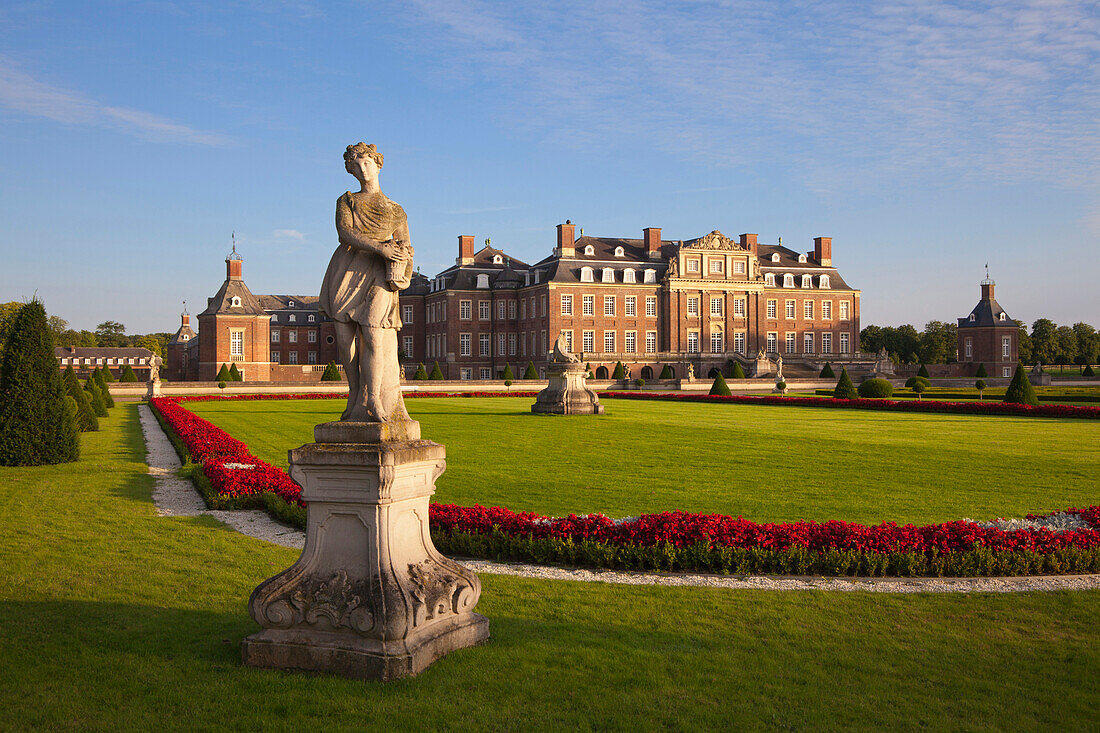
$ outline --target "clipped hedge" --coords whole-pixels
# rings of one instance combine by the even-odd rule
[[[857,392],[859,397],[867,399],[883,399],[891,397],[893,393],[893,387],[888,380],[880,378],[873,378],[863,381],[859,386]]]

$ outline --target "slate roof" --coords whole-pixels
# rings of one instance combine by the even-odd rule
[[[267,315],[259,300],[249,289],[242,280],[227,279],[222,285],[214,296],[208,299],[208,306],[200,315],[226,314],[231,315]],[[233,296],[241,298],[241,306],[237,307],[230,306]]]
[[[971,312],[975,318],[973,322],[967,317],[958,319],[958,328],[971,328],[995,326],[1008,326],[1014,328],[1018,327],[1016,323],[993,298],[980,300]],[[1005,315],[1005,321],[1000,320],[1001,313]]]
[[[806,274],[817,276],[824,274],[829,275],[830,287],[825,289],[844,290],[854,290],[844,280],[835,267],[821,265],[814,260],[812,252],[807,253],[806,262],[799,262],[799,253],[781,245],[759,244],[758,249],[758,263],[762,272],[776,274],[776,288],[783,288],[782,274],[790,273],[796,277],[794,289],[801,289],[801,275]],[[779,254],[779,262],[773,262],[771,258],[775,254]],[[818,288],[818,281],[814,280],[815,288]]]
[[[130,358],[144,357],[148,358],[153,356],[153,352],[143,347],[55,347],[54,351],[57,358],[117,358],[121,357]]]
[[[179,330],[175,333],[169,341],[169,343],[178,343],[182,341],[191,341],[195,339],[197,335],[195,331],[188,325],[184,326],[181,326]],[[186,339],[181,338],[186,335]]]

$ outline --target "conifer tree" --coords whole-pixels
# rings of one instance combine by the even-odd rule
[[[925,365],[922,363],[918,371],[918,376],[929,378],[929,373]]]
[[[115,404],[104,375],[109,371],[105,367],[101,370],[97,369],[93,374],[102,395],[105,406],[109,409],[114,408]]]
[[[334,361],[330,361],[326,367],[323,374],[322,373],[321,381],[341,381],[340,373]]]
[[[715,378],[709,393],[710,395],[731,396],[731,392],[720,370]]]
[[[509,381],[514,381],[514,375],[509,365],[506,364],[503,375],[504,380]]]
[[[63,375],[64,388],[67,394],[73,398],[76,403],[78,412],[76,423],[77,429],[81,432],[98,431],[98,422],[90,402],[90,396],[84,392],[71,366],[66,369]]]
[[[233,381],[227,364],[223,363],[219,371],[216,376],[215,381],[222,382],[226,382]],[[126,381],[124,377],[122,381]]]
[[[1009,386],[1006,391],[1003,402],[1029,405],[1036,406],[1039,404],[1036,394],[1030,382],[1027,378],[1023,364],[1019,363]]]
[[[848,374],[846,368],[842,368],[842,372],[834,391],[834,398],[839,399],[856,399],[858,395],[857,391]]]
[[[137,376],[129,364],[125,364],[120,377],[120,382],[134,383],[138,382]]]
[[[984,378],[988,376],[985,367],[983,363],[980,362],[975,374],[975,377],[980,378]]]
[[[835,378],[835,374],[831,367],[830,363],[826,362],[824,366],[819,375],[820,378]]]
[[[1086,365],[1082,371],[1082,377],[1096,377],[1095,372],[1093,368],[1090,363],[1090,365]]]
[[[243,381],[242,376],[240,372],[237,367],[235,362],[230,365],[229,374],[230,380],[238,382]]]
[[[440,368],[438,361],[434,361],[433,368],[430,374],[429,379],[434,380],[443,380],[444,377]]]
[[[428,374],[424,364],[419,364],[414,376],[414,380],[427,380]]]
[[[528,380],[535,380],[539,379],[538,373],[533,363],[530,359],[525,371],[523,379]]]
[[[102,373],[103,381],[108,384],[117,381],[115,377],[111,371],[108,367],[104,367],[101,373]]]
[[[620,380],[625,378],[625,369],[621,361],[617,361],[612,376],[612,378],[616,380]]]
[[[665,364],[659,376],[659,379],[665,380],[674,378],[671,367],[669,364]]]
[[[84,383],[83,390],[90,396],[90,403],[94,414],[98,417],[107,417],[108,415],[105,403],[94,379],[90,377]]]
[[[731,373],[731,378],[736,379],[746,379],[745,373],[740,363],[735,361]]]
[[[53,337],[48,325],[45,309],[39,301],[34,300],[21,307],[14,317],[7,336],[0,366],[0,465],[17,466],[52,464],[75,461],[79,456],[79,443],[75,422],[66,400],[66,390],[54,353]]]

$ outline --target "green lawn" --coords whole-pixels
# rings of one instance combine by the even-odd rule
[[[1007,595],[894,595],[635,587],[532,580],[486,575],[480,610],[491,618],[491,643],[450,655],[416,679],[386,685],[241,668],[239,641],[257,629],[244,608],[255,584],[294,561],[297,553],[234,533],[210,518],[164,518],[154,515],[135,405],[119,405],[98,434],[83,435],[83,461],[72,466],[0,469],[4,530],[0,535],[0,708],[2,729],[432,730],[661,730],[850,729],[1081,730],[1095,718],[1100,657],[1100,591]]]
[[[984,519],[1100,503],[1096,478],[1100,471],[1100,421],[906,413],[753,405],[605,400],[606,416],[534,416],[529,413],[530,398],[408,398],[408,409],[421,424],[423,435],[447,446],[448,467],[438,483],[437,501],[501,506],[556,515],[599,511],[615,517],[667,510],[707,511],[744,516],[755,520],[836,519],[874,523],[885,520],[923,523],[968,517]],[[192,402],[184,405],[247,443],[259,458],[286,467],[287,449],[311,441],[314,424],[338,417],[343,400]]]

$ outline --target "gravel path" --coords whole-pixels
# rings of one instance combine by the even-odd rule
[[[1007,592],[1100,589],[1100,575],[1011,577],[1007,578],[848,578],[739,576],[576,569],[465,559],[462,563],[476,572],[553,580],[591,581],[632,585],[656,585],[768,590],[818,590],[904,593],[931,592]],[[178,476],[181,465],[176,452],[147,405],[139,408],[146,445],[149,471],[156,479],[153,497],[157,512],[160,516],[183,516],[210,515],[240,533],[287,547],[300,549],[304,546],[305,532],[275,521],[263,510],[209,510],[191,482]]]

